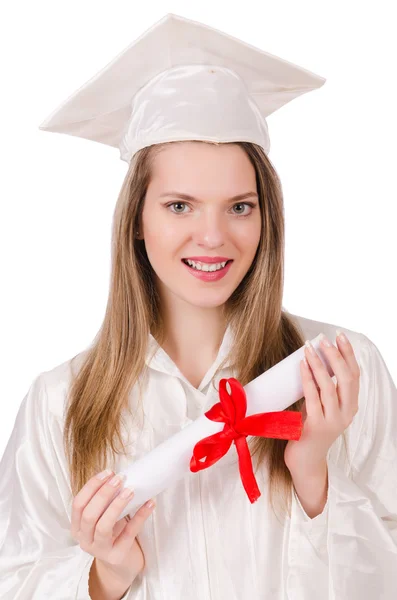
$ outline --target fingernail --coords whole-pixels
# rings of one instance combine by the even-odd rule
[[[323,333],[322,332],[320,336],[321,342],[325,347],[331,347],[331,343],[329,341]]]
[[[146,507],[148,508],[152,508],[155,504],[156,503],[152,500],[150,500],[146,503]]]
[[[125,487],[123,491],[121,492],[120,497],[120,498],[125,499],[132,495],[134,492],[134,490],[133,489],[129,487]]]
[[[104,479],[112,473],[113,472],[109,469],[107,469],[97,474],[96,477],[97,479],[102,480]]]
[[[343,343],[347,343],[347,341],[348,341],[346,336],[341,330],[337,329],[336,332],[337,336],[340,340]]]
[[[120,474],[116,474],[108,483],[108,484],[114,487],[115,487],[120,484],[122,480],[125,476]]]
[[[313,346],[310,341],[311,340],[306,340],[305,343],[306,348],[309,350],[312,355],[315,355],[316,353]]]

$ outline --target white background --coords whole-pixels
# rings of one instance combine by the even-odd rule
[[[127,166],[114,148],[70,136],[40,131],[37,127],[55,108],[168,11],[212,26],[328,79],[324,86],[292,101],[268,117],[271,147],[269,156],[281,178],[284,192],[286,223],[286,263],[284,305],[290,312],[364,333],[377,345],[397,383],[396,322],[397,288],[395,283],[396,235],[396,140],[395,83],[397,47],[392,2],[282,0],[234,3],[219,1],[183,2],[81,1],[9,2],[2,11],[0,43],[2,93],[0,97],[1,139],[0,215],[1,271],[1,392],[0,457],[6,445],[20,404],[34,378],[85,349],[96,335],[104,316],[109,284],[111,218]]]

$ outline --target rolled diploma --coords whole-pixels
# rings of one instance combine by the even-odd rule
[[[164,441],[147,454],[120,472],[126,476],[124,486],[132,487],[136,493],[120,515],[119,520],[128,514],[133,515],[146,501],[155,496],[190,472],[190,462],[195,444],[204,438],[221,431],[226,424],[212,421],[203,414],[176,434]],[[259,413],[281,411],[300,399],[304,396],[300,371],[300,362],[304,356],[304,345],[284,359],[244,386],[247,402],[246,416]],[[319,346],[321,333],[311,342],[331,377],[335,376],[326,357]],[[335,345],[335,339],[330,341]],[[230,388],[227,384],[228,392]],[[231,447],[228,454],[232,451]],[[112,498],[117,496],[120,491]]]

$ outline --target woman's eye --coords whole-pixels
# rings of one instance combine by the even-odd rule
[[[177,202],[167,205],[167,208],[171,206],[182,205],[187,205],[183,202]],[[183,214],[179,211],[176,211],[178,215],[179,214]],[[171,212],[176,212],[174,211],[173,211]]]
[[[242,207],[243,206],[248,206],[252,208],[253,206],[252,204],[243,202],[244,203],[239,203],[235,205],[234,205],[233,209],[234,208],[238,206]],[[244,214],[238,215],[241,216],[247,216],[251,213],[246,211]]]
[[[241,204],[241,202],[234,205],[233,208],[245,206],[252,208],[256,205],[252,205],[254,204],[243,202]],[[167,208],[178,206],[186,206],[188,205],[184,202],[175,202],[170,204],[169,205],[168,203]],[[245,213],[241,213],[241,211],[236,212],[238,213],[234,213],[238,216],[242,216],[243,217],[248,216],[252,213],[246,211]],[[176,214],[185,214],[184,211],[174,210],[170,211]]]

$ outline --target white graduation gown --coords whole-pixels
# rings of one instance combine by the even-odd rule
[[[189,473],[181,480],[157,496],[157,506],[138,537],[145,555],[145,569],[135,580],[123,598],[130,600],[316,600],[395,600],[397,596],[397,389],[376,344],[364,335],[345,328],[361,367],[359,409],[346,433],[348,444],[346,452],[340,435],[328,452],[328,498],[323,512],[311,520],[292,489],[292,515],[280,524],[267,505],[266,470],[256,476],[262,496],[253,505],[249,502],[239,476],[237,460],[226,465],[221,461],[197,474]],[[89,600],[88,577],[93,557],[81,549],[70,533],[72,495],[62,443],[65,396],[70,379],[70,365],[68,361],[36,377],[21,404],[13,430],[0,464],[0,596],[1,600]],[[216,367],[224,357],[231,340],[228,328],[216,359],[197,389],[190,384],[163,349],[159,348],[150,363],[147,392],[144,398],[145,422],[142,429],[126,428],[128,454],[118,459],[116,469],[121,470],[203,413],[219,399],[209,381]],[[336,326],[292,315],[297,320],[308,340],[322,332],[333,337]],[[236,375],[226,366],[217,379]],[[148,355],[157,344],[151,335]],[[228,452],[235,452],[234,444]]]

